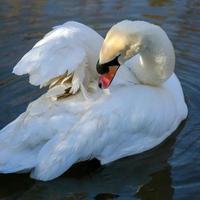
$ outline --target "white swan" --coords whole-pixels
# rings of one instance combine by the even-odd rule
[[[172,45],[165,32],[159,27],[149,23],[140,21],[129,21],[125,20],[112,27],[104,41],[96,32],[81,24],[73,22],[69,22],[57,27],[34,46],[21,60],[14,68],[14,73],[21,75],[29,72],[30,78],[30,83],[37,85],[50,85],[48,92],[29,105],[26,111],[0,131],[0,172],[5,173],[20,171],[30,171],[33,178],[44,180],[49,180],[57,177],[66,171],[74,163],[96,157],[103,165],[120,158],[148,150],[159,144],[170,135],[187,115],[187,108],[180,83],[173,71],[175,63],[174,51]],[[100,56],[97,70],[101,73],[100,80],[100,85],[105,88],[110,87],[104,91],[96,87],[98,78],[95,66],[100,50]],[[55,97],[67,97],[57,101]],[[123,62],[125,66],[118,68]],[[114,76],[116,76],[111,85],[110,84]],[[103,41],[101,52],[100,49]],[[81,92],[77,92],[80,88]]]

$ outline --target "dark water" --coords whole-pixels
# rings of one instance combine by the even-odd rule
[[[150,152],[144,154],[123,159],[115,162],[107,166],[100,166],[97,161],[83,163],[75,166],[68,172],[61,177],[51,182],[40,182],[32,180],[26,175],[0,175],[0,199],[18,199],[23,200],[30,199],[35,200],[39,199],[58,200],[81,200],[90,199],[103,200],[120,199],[124,200],[129,199],[157,200],[180,199],[189,199],[196,200],[200,199],[200,102],[200,7],[200,0],[148,0],[144,1],[124,0],[76,0],[62,0],[58,1],[54,0],[0,0],[0,129],[17,117],[20,113],[24,111],[28,103],[39,96],[42,92],[37,88],[29,85],[27,77],[18,77],[11,74],[12,68],[16,63],[33,45],[37,41],[53,26],[57,25],[69,20],[75,20],[83,23],[89,25],[104,36],[107,30],[115,23],[125,18],[133,20],[146,20],[158,24],[164,28],[173,42],[176,52],[176,73],[181,81],[186,99],[189,109],[189,115],[187,119],[170,139],[166,142]]]

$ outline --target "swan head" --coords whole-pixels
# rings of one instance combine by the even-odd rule
[[[99,82],[99,86],[105,88],[109,87],[118,69],[122,64],[141,51],[144,45],[144,37],[143,32],[145,31],[141,31],[143,23],[148,24],[150,23],[145,22],[139,22],[139,26],[136,20],[136,22],[125,20],[123,21],[118,23],[111,28],[108,32],[106,36],[100,51],[99,60],[97,63],[97,71],[100,75]]]
[[[175,55],[173,46],[165,31],[160,27],[156,25],[146,22],[142,21],[133,21],[125,20],[118,23],[111,28],[108,32],[102,46],[97,64],[97,72],[100,74],[99,79],[99,86],[103,88],[107,88],[111,83],[120,65],[124,64],[128,60],[135,55],[139,54],[137,62],[132,68],[132,70],[137,80],[143,84],[154,86],[159,86],[165,82],[173,73],[175,65]]]

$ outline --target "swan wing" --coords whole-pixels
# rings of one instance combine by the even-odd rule
[[[64,84],[73,94],[77,92],[81,85],[88,77],[88,75],[86,79],[86,73],[92,76],[90,68],[92,67],[95,68],[95,63],[98,58],[98,54],[102,40],[101,36],[97,33],[88,27],[82,24],[75,22],[68,22],[62,25],[54,27],[52,31],[45,35],[43,39],[36,43],[30,51],[26,53],[13,69],[13,73],[18,75],[29,74],[29,82],[34,85],[42,87],[48,85],[52,87],[56,85]]]

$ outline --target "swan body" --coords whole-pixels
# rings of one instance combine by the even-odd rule
[[[55,66],[51,62],[39,56],[36,59],[37,64],[41,62],[47,67],[43,69],[42,65],[25,65],[29,61],[24,58],[16,66],[14,70],[17,74],[30,73],[30,82],[37,85],[47,85],[51,83],[56,76],[59,80],[69,69],[73,75],[80,72],[81,67],[85,70],[84,77],[89,76],[89,79],[80,79],[82,72],[78,77],[78,85],[81,91],[60,100],[55,100],[52,96],[57,95],[62,87],[67,88],[67,84],[58,81],[55,87],[51,88],[44,94],[36,100],[30,103],[26,111],[0,131],[0,173],[22,172],[31,171],[31,176],[36,179],[43,180],[50,180],[56,178],[70,168],[74,163],[85,160],[95,158],[99,159],[102,164],[105,164],[126,156],[137,154],[150,149],[159,144],[169,136],[187,116],[187,108],[180,83],[173,71],[174,53],[163,52],[166,62],[159,66],[164,68],[163,73],[159,78],[155,75],[158,69],[151,69],[156,71],[149,77],[143,79],[137,74],[138,70],[133,67],[141,65],[146,58],[153,59],[150,57],[138,54],[142,44],[135,40],[135,46],[131,50],[131,56],[123,52],[130,48],[126,44],[123,48],[113,47],[107,36],[103,43],[102,38],[96,33],[83,25],[77,23],[71,22],[57,28],[73,30],[73,26],[79,27],[75,36],[71,35],[65,35],[65,39],[70,41],[71,48],[78,48],[83,45],[82,49],[89,44],[83,43],[79,39],[81,35],[87,34],[91,41],[84,40],[92,46],[92,52],[84,50],[84,58],[88,60],[87,63],[70,69],[70,65],[64,65],[60,71],[59,66],[59,61],[55,60],[53,62],[58,64],[57,69],[51,69]],[[119,61],[123,65],[118,70],[109,89],[101,90],[95,87],[87,87],[92,82],[97,83],[98,80],[93,61],[98,59],[98,53],[100,50],[100,64],[108,62],[120,54]],[[53,50],[48,49],[49,42],[45,40],[58,29],[55,29],[40,42],[38,51],[44,52],[50,56]],[[77,64],[82,58],[77,51],[73,51],[73,54],[66,55],[66,60],[73,60],[77,55]],[[116,25],[124,30],[123,26],[128,22],[124,21]],[[37,45],[31,50],[37,55]],[[115,34],[124,35],[119,30],[118,33],[114,26]],[[139,33],[143,34],[143,31],[135,26]],[[60,56],[61,62],[64,63],[64,57]],[[62,51],[63,47],[58,47],[57,51]],[[158,80],[152,82],[154,75]],[[73,83],[70,83],[70,89],[73,89]],[[168,70],[166,63],[171,65]],[[85,92],[89,98],[85,99]],[[169,51],[172,50],[169,42]],[[136,22],[144,25],[143,22]],[[58,35],[56,40],[60,40]],[[124,41],[120,44],[124,46]],[[150,27],[154,26],[147,23]],[[74,41],[75,47],[72,46]],[[130,26],[134,27],[134,23]]]

